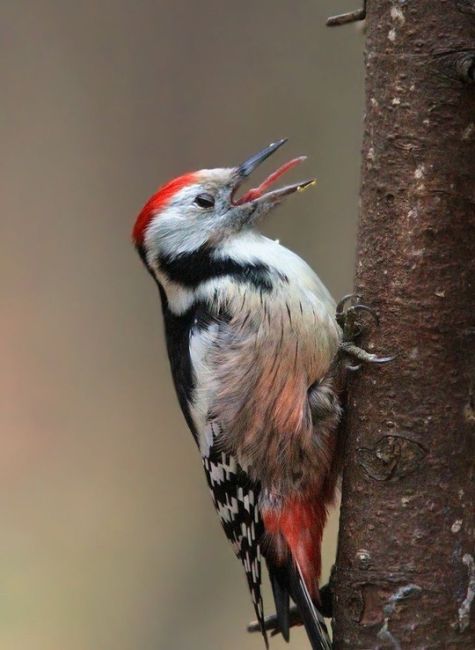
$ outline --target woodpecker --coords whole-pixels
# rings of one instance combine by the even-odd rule
[[[288,197],[314,184],[314,178],[270,190],[280,177],[305,159],[299,156],[282,165],[257,186],[238,195],[242,184],[254,170],[286,142],[285,138],[269,145],[236,167],[201,170],[183,175],[163,185],[146,203],[133,226],[133,241],[143,262],[158,285],[162,306],[168,355],[179,404],[198,447],[214,504],[225,532],[244,567],[258,623],[267,646],[267,635],[261,593],[261,561],[265,558],[275,600],[277,629],[288,641],[290,624],[289,603],[292,598],[314,649],[327,650],[331,646],[320,610],[319,582],[321,567],[321,540],[329,506],[334,501],[339,463],[335,450],[341,411],[338,360],[340,351],[364,361],[387,361],[357,348],[343,335],[341,313],[321,280],[299,256],[257,231],[262,218]]]

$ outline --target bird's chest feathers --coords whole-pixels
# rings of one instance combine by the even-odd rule
[[[332,319],[314,294],[296,288],[292,293],[283,285],[271,292],[233,291],[222,299],[231,317],[225,322],[218,319],[205,329],[195,330],[190,341],[191,358],[195,376],[195,385],[193,415],[201,435],[204,451],[213,441],[209,438],[218,430],[209,426],[210,418],[218,420],[220,443],[244,464],[278,463],[297,464],[304,450],[313,451],[313,426],[308,400],[308,388],[327,372],[336,351],[338,337],[337,330],[333,330]]]

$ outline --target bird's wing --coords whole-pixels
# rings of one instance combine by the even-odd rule
[[[267,646],[267,637],[264,627],[264,617],[261,590],[261,549],[260,544],[264,529],[258,504],[260,485],[250,480],[248,475],[232,456],[219,449],[219,441],[210,446],[207,454],[202,457],[203,464],[207,480],[216,510],[226,535],[232,544],[235,552],[243,564],[257,618]],[[218,425],[216,421],[210,420],[208,425],[211,429],[211,438]]]

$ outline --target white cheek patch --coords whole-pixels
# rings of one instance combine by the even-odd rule
[[[199,248],[208,241],[210,236],[216,228],[216,220],[215,211],[205,211],[195,204],[196,197],[201,193],[206,192],[216,195],[230,182],[233,173],[233,169],[220,168],[211,170],[202,170],[196,174],[197,182],[184,187],[175,194],[168,205],[152,220],[146,231],[144,240],[147,250],[154,251],[155,255],[177,256],[183,253],[189,253]]]
[[[146,249],[155,255],[170,256],[174,257],[181,254],[191,252],[201,247],[208,239],[209,224],[207,220],[199,220],[199,215],[194,215],[194,210],[190,206],[190,214],[183,216],[183,209],[172,205],[155,218],[148,227],[144,240]]]

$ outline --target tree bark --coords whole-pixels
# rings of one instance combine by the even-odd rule
[[[368,0],[366,26],[366,108],[362,171],[361,207],[357,251],[355,290],[380,313],[381,326],[362,336],[361,347],[383,354],[398,352],[398,359],[384,366],[366,366],[355,375],[349,386],[340,533],[334,580],[334,648],[475,649],[474,479],[475,407],[475,0]]]

